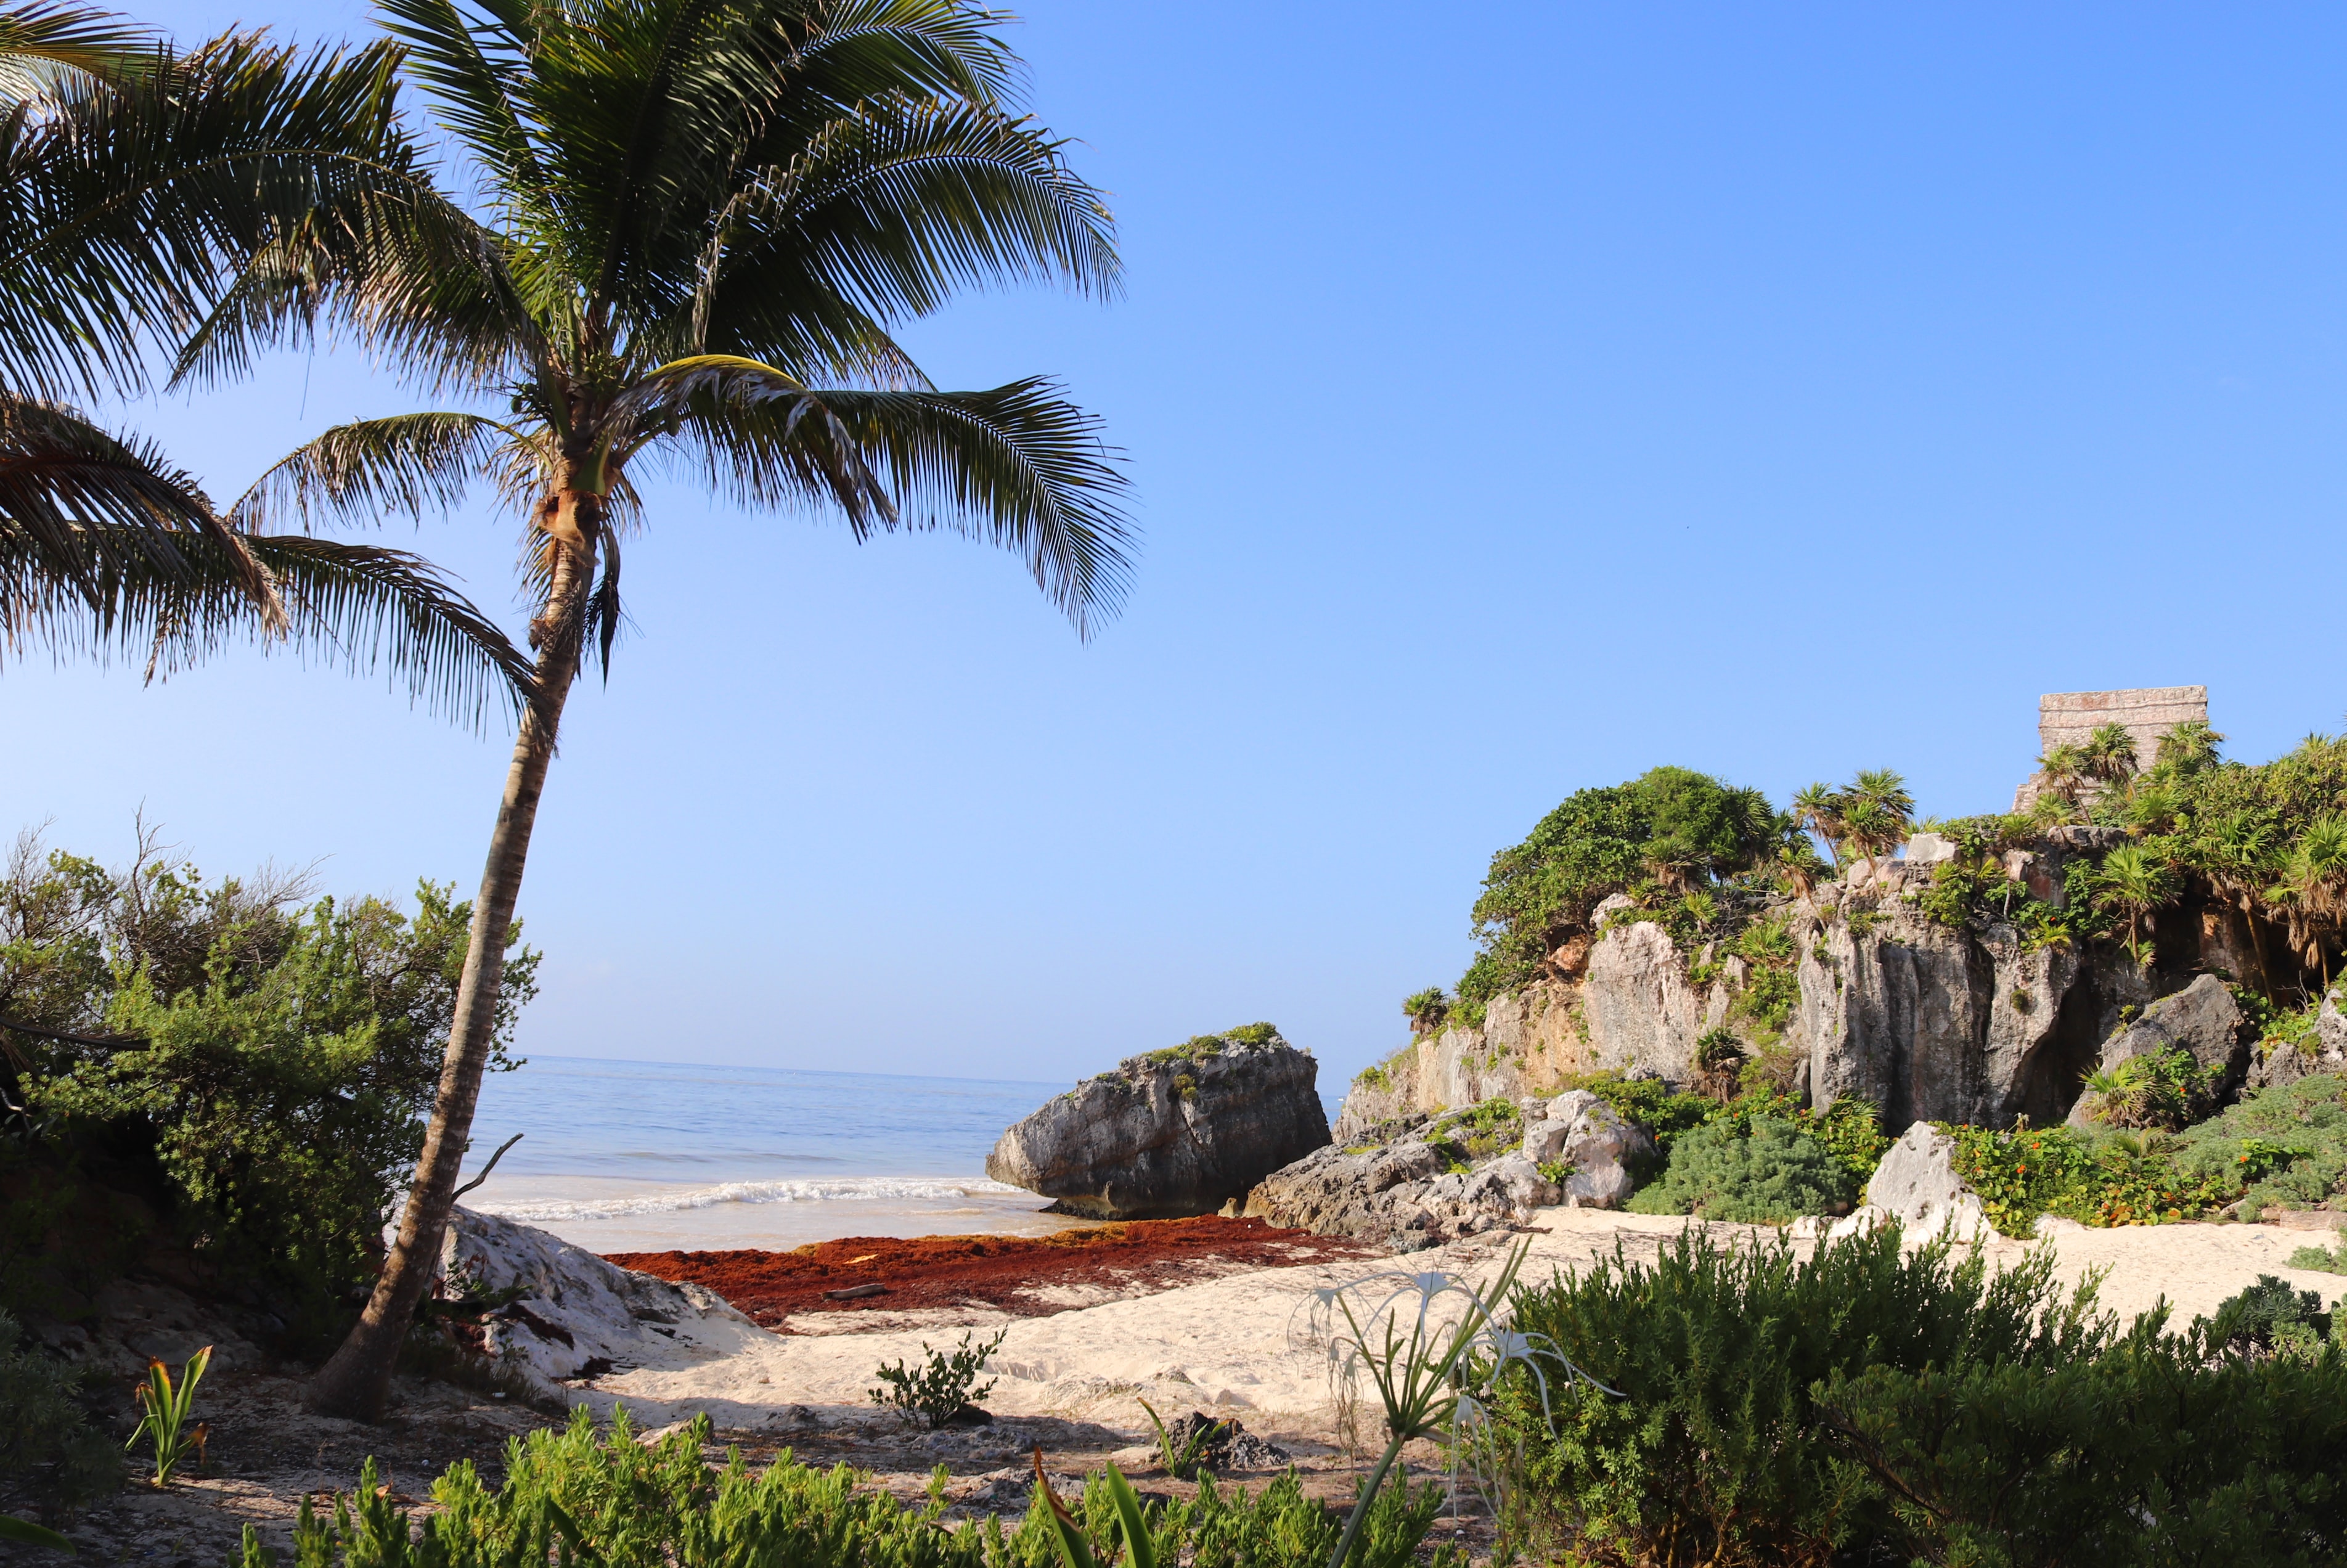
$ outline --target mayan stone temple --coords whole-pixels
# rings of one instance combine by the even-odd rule
[[[2205,685],[2044,694],[2040,700],[2040,756],[2062,745],[2084,745],[2098,727],[2115,723],[2127,726],[2138,755],[2147,765],[2156,754],[2159,740],[2182,723],[2208,721],[2208,691]],[[2034,774],[2017,791],[2013,808],[2017,813],[2030,809],[2043,785],[2043,777]]]

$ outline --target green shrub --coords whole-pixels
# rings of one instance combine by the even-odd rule
[[[1495,1409],[1514,1535],[1534,1547],[1570,1545],[1580,1562],[1665,1568],[1907,1561],[1925,1544],[1899,1521],[1885,1488],[1839,1447],[1812,1393],[1821,1383],[1878,1366],[1907,1370],[1986,1364],[2054,1365],[2093,1348],[2112,1332],[2091,1317],[2091,1296],[2058,1295],[2048,1257],[2041,1255],[1990,1277],[1984,1260],[1936,1245],[1904,1254],[1888,1230],[1821,1248],[1806,1260],[1783,1245],[1730,1249],[1700,1234],[1675,1237],[1651,1266],[1617,1255],[1580,1275],[1518,1291],[1515,1328],[1542,1336],[1618,1398],[1578,1385],[1552,1389],[1547,1409],[1528,1378],[1512,1378]]]
[[[2013,1360],[1914,1368],[1881,1366],[1837,1375],[1818,1397],[1827,1421],[1859,1461],[1887,1483],[1902,1533],[1927,1547],[1918,1561],[2019,1568],[2085,1563],[2168,1568],[2219,1563],[2252,1568],[2335,1562],[2347,1533],[2347,1490],[2337,1478],[2347,1455],[2347,1360],[2314,1344],[2303,1322],[2284,1323],[2301,1341],[2299,1354],[2246,1353],[2208,1319],[2182,1335],[2167,1335],[2149,1315],[2117,1344],[2035,1365]]]
[[[555,1561],[618,1568],[671,1568],[676,1564],[788,1564],[794,1568],[1060,1568],[1056,1534],[1040,1497],[1009,1530],[998,1517],[955,1531],[940,1522],[941,1501],[907,1509],[844,1465],[821,1473],[783,1453],[754,1473],[735,1450],[717,1467],[702,1458],[710,1428],[706,1416],[651,1444],[638,1442],[623,1410],[604,1437],[581,1409],[566,1430],[537,1432],[510,1445],[504,1484],[490,1490],[469,1461],[459,1461],[431,1484],[434,1511],[415,1518],[395,1504],[370,1459],[353,1496],[335,1498],[331,1519],[304,1504],[295,1532],[295,1559],[302,1568],[501,1568]],[[1156,1561],[1198,1568],[1325,1568],[1341,1523],[1287,1472],[1252,1494],[1201,1476],[1194,1500],[1143,1504]],[[1407,1568],[1443,1501],[1440,1487],[1387,1488],[1373,1503],[1350,1568]],[[1122,1541],[1122,1527],[1106,1486],[1095,1477],[1070,1511],[1095,1542]],[[240,1568],[272,1568],[279,1559],[248,1529]],[[1432,1568],[1465,1568],[1455,1547],[1435,1552]]]
[[[2178,1047],[2130,1058],[2111,1070],[2092,1071],[2086,1082],[2086,1115],[2096,1123],[2114,1128],[2177,1131],[2208,1114],[2213,1095],[2225,1075],[2222,1068],[2203,1068],[2188,1050]]]
[[[975,1408],[996,1386],[995,1382],[977,1383],[987,1363],[1007,1334],[1007,1327],[985,1344],[973,1345],[973,1331],[966,1331],[953,1352],[936,1350],[925,1342],[920,1347],[928,1358],[921,1370],[911,1370],[903,1360],[878,1368],[875,1375],[888,1387],[868,1389],[868,1397],[874,1404],[897,1409],[905,1419],[933,1428],[944,1426]]]
[[[1646,1130],[1665,1154],[1678,1135],[1717,1116],[1721,1108],[1717,1102],[1706,1095],[1675,1091],[1660,1079],[1628,1080],[1612,1072],[1567,1076],[1563,1086],[1566,1090],[1586,1090],[1604,1100],[1619,1115]]]
[[[1597,903],[1659,875],[1690,890],[1768,865],[1787,825],[1759,792],[1735,788],[1687,769],[1660,766],[1624,785],[1579,791],[1542,819],[1524,842],[1495,855],[1472,915],[1481,952],[1456,989],[1460,1003],[1481,1003],[1531,979],[1550,952],[1570,935],[1584,929]]]
[[[1984,1568],[2336,1563],[2347,1509],[2347,1357],[2324,1338],[2313,1302],[2269,1279],[2178,1335],[2150,1313],[2127,1330],[2094,1309],[2091,1286],[2063,1296],[2044,1249],[1993,1277],[1980,1255],[1936,1245],[1905,1255],[1887,1231],[1825,1247],[1805,1264],[1781,1245],[1731,1252],[1699,1235],[1679,1236],[1651,1266],[1616,1257],[1583,1276],[1519,1292],[1516,1327],[1540,1336],[1622,1397],[1569,1386],[1542,1401],[1528,1378],[1515,1378],[1496,1409],[1502,1457],[1512,1452],[1511,1523],[1519,1537],[1581,1563],[1667,1568],[1922,1563]]]
[[[1749,1223],[1781,1223],[1801,1215],[1848,1212],[1856,1191],[1847,1169],[1822,1143],[1788,1121],[1759,1116],[1747,1122],[1719,1122],[1692,1130],[1676,1139],[1662,1177],[1634,1194],[1629,1209],[1643,1214],[1692,1214],[1706,1219]]]
[[[2287,1260],[2287,1266],[2295,1269],[2347,1274],[2347,1231],[2337,1235],[2334,1246],[2330,1248],[2311,1245],[2303,1245],[2294,1250]]]
[[[119,1441],[97,1430],[80,1399],[82,1377],[52,1358],[20,1343],[21,1329],[14,1318],[0,1311],[0,1512],[35,1511],[51,1520],[120,1486],[124,1466]]]
[[[73,1195],[86,1152],[99,1151],[119,1168],[160,1173],[168,1225],[216,1264],[272,1292],[275,1310],[310,1337],[338,1332],[343,1294],[372,1276],[383,1226],[419,1149],[463,967],[471,909],[442,887],[420,883],[413,916],[379,898],[299,903],[282,883],[207,882],[190,866],[149,859],[120,875],[62,853],[41,857],[23,843],[0,889],[0,988],[14,1019],[100,1043],[0,1030],[0,1085],[27,1107],[38,1132],[9,1149],[41,1204]],[[496,1024],[494,1065],[502,1067],[518,1010],[534,993],[535,953],[512,953]],[[14,1212],[0,1214],[0,1240],[15,1228]]]
[[[2089,1133],[2067,1127],[2035,1129],[2021,1125],[2008,1131],[1955,1126],[1956,1168],[1980,1196],[1992,1224],[2008,1236],[2028,1237],[2040,1215],[2049,1213],[2096,1226],[2170,1223],[2205,1213],[2225,1203],[2239,1188],[2225,1177],[2195,1172],[2179,1160],[2178,1142],[2159,1133]]]
[[[1468,1108],[1445,1113],[1419,1136],[1459,1161],[1472,1162],[1486,1159],[1521,1143],[1524,1133],[1521,1109],[1513,1101],[1494,1098]]]

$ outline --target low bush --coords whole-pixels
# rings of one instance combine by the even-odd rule
[[[1470,1163],[1483,1160],[1521,1143],[1523,1136],[1522,1111],[1512,1100],[1492,1099],[1440,1117],[1420,1135],[1456,1162]]]
[[[914,1371],[902,1359],[877,1368],[875,1375],[886,1387],[867,1390],[873,1404],[894,1409],[907,1420],[932,1428],[942,1427],[969,1412],[995,1388],[993,1380],[979,1385],[984,1368],[1007,1334],[1007,1327],[984,1344],[973,1344],[973,1333],[965,1331],[953,1352],[937,1350],[923,1341],[921,1348],[928,1358],[925,1368]]]
[[[2222,1069],[2203,1068],[2190,1051],[2179,1047],[2130,1058],[2111,1069],[2091,1072],[2084,1087],[2087,1118],[2099,1125],[2120,1129],[2179,1130],[2209,1114],[2213,1095],[2225,1076]]]
[[[1635,1194],[1628,1205],[1632,1212],[1664,1214],[1691,1214],[1707,1219],[1747,1223],[1782,1223],[1804,1214],[1847,1213],[1856,1193],[1848,1170],[1821,1143],[1788,1121],[1762,1116],[1742,1123],[1723,1120],[1690,1131],[1676,1140],[1662,1177]]]
[[[97,1430],[80,1399],[82,1379],[72,1368],[20,1342],[21,1329],[14,1318],[0,1311],[0,1512],[34,1512],[51,1521],[119,1486],[124,1470],[120,1442]]]
[[[469,1461],[459,1461],[431,1484],[432,1512],[416,1518],[395,1505],[370,1459],[352,1496],[335,1498],[330,1517],[304,1503],[293,1537],[299,1568],[498,1567],[558,1561],[614,1568],[670,1568],[675,1564],[790,1564],[794,1568],[1059,1568],[1058,1537],[1040,1496],[1009,1530],[998,1517],[952,1530],[941,1522],[942,1501],[912,1509],[868,1488],[846,1465],[823,1472],[795,1462],[787,1449],[754,1473],[736,1450],[713,1467],[702,1455],[711,1430],[705,1416],[651,1444],[638,1441],[622,1409],[604,1435],[581,1409],[567,1430],[538,1431],[509,1447],[504,1485],[489,1489]],[[1197,1568],[1323,1568],[1338,1540],[1339,1518],[1304,1493],[1292,1471],[1251,1494],[1201,1475],[1194,1499],[1143,1505],[1155,1561]],[[1354,1568],[1407,1568],[1441,1503],[1438,1486],[1380,1492],[1348,1563]],[[1107,1487],[1096,1477],[1069,1510],[1094,1542],[1122,1541],[1122,1525]],[[248,1529],[237,1568],[274,1568],[280,1559]],[[1465,1568],[1455,1548],[1436,1552],[1432,1568]]]
[[[1731,1252],[1700,1236],[1681,1236],[1650,1266],[1616,1257],[1584,1275],[1519,1292],[1516,1327],[1542,1336],[1622,1398],[1573,1385],[1542,1401],[1527,1378],[1513,1381],[1494,1409],[1512,1466],[1509,1523],[1519,1540],[1580,1563],[1661,1568],[1913,1563],[1985,1568],[2052,1568],[2055,1564],[2307,1564],[2337,1561],[2347,1522],[2347,1358],[2311,1326],[2304,1297],[2261,1285],[2179,1335],[2148,1314],[2127,1331],[2094,1308],[2091,1286],[2063,1295],[2044,1250],[1991,1278],[1981,1257],[1936,1245],[1904,1255],[1888,1232],[1828,1245],[1805,1263],[1782,1245]]]

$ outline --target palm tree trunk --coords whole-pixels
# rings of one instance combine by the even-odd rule
[[[435,1279],[493,1036],[506,948],[538,804],[567,696],[579,663],[586,600],[594,570],[598,500],[593,495],[568,489],[548,502],[557,560],[545,614],[534,627],[542,647],[535,668],[539,690],[522,720],[473,914],[466,957],[429,1124],[394,1245],[357,1325],[309,1384],[304,1403],[315,1413],[373,1421],[383,1413],[400,1351],[425,1292]]]

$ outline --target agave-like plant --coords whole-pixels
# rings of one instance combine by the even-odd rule
[[[1352,1431],[1365,1380],[1378,1401],[1389,1438],[1363,1488],[1330,1559],[1330,1568],[1343,1568],[1378,1492],[1408,1441],[1448,1431],[1456,1452],[1482,1419],[1484,1405],[1510,1368],[1522,1368],[1533,1380],[1545,1410],[1551,1403],[1547,1363],[1569,1381],[1576,1379],[1619,1398],[1567,1359],[1545,1336],[1518,1332],[1508,1324],[1511,1296],[1530,1249],[1527,1239],[1512,1247],[1496,1274],[1479,1287],[1444,1271],[1381,1271],[1348,1284],[1317,1289],[1299,1308],[1305,1321],[1290,1337],[1324,1355],[1341,1429]]]

